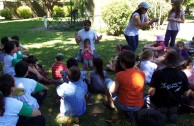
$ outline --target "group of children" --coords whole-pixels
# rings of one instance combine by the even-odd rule
[[[3,74],[0,78],[0,102],[2,106],[0,112],[0,125],[11,125],[16,126],[32,125],[41,126],[45,125],[45,119],[43,115],[42,116],[39,108],[47,94],[47,87],[42,84],[57,84],[56,93],[61,97],[60,102],[60,115],[74,117],[77,123],[79,122],[79,116],[82,116],[86,111],[86,105],[90,98],[90,93],[94,94],[99,93],[103,95],[107,98],[108,102],[104,102],[104,105],[113,111],[116,107],[119,111],[126,113],[129,118],[141,121],[142,113],[148,114],[152,114],[155,110],[151,112],[141,112],[143,107],[153,108],[157,110],[156,115],[164,117],[163,122],[166,120],[176,124],[177,118],[178,106],[181,102],[182,96],[189,98],[194,99],[193,86],[194,82],[193,78],[194,74],[191,59],[194,42],[194,38],[184,46],[184,42],[177,42],[177,47],[165,48],[163,36],[157,36],[156,43],[149,45],[145,45],[140,56],[140,61],[137,62],[138,59],[136,55],[129,46],[119,44],[116,46],[117,56],[107,65],[107,69],[115,72],[115,79],[114,81],[107,77],[107,73],[103,68],[103,61],[100,57],[96,58],[93,58],[93,53],[88,39],[84,40],[84,47],[82,51],[84,71],[79,69],[77,60],[74,58],[69,58],[66,64],[64,64],[64,56],[61,52],[56,55],[55,62],[52,66],[52,78],[48,78],[42,67],[37,63],[37,59],[32,55],[25,56],[20,49],[19,38],[18,40],[5,37],[1,39],[2,44],[3,44],[1,56],[3,56]],[[145,104],[143,91],[145,86],[149,86],[148,94],[145,98]],[[88,67],[92,68],[88,78],[87,73]],[[157,119],[161,121],[161,117]],[[10,116],[14,114],[13,118]]]

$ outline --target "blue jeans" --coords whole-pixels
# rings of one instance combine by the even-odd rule
[[[178,30],[167,30],[165,36],[165,45],[167,48],[170,40],[170,47],[174,47],[177,34],[178,34]]]
[[[135,113],[141,109],[140,107],[131,106],[127,106],[120,103],[119,102],[117,98],[114,102],[114,103],[118,110],[122,112],[126,112],[129,118],[133,120],[135,119]]]
[[[82,50],[81,48],[78,52],[77,57],[77,61],[79,62],[83,62],[83,59],[81,54]],[[97,54],[96,50],[93,50],[93,58],[98,58],[98,54]]]
[[[124,35],[126,39],[128,44],[133,50],[135,52],[138,46],[138,35],[134,36],[128,36]]]

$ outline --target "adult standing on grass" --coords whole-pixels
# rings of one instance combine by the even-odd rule
[[[178,0],[176,0],[172,2],[172,8],[169,13],[167,21],[168,21],[167,30],[166,29],[165,40],[165,44],[167,48],[170,40],[170,47],[174,47],[175,42],[176,38],[177,35],[180,29],[180,23],[184,23],[185,19],[185,18],[184,14],[185,15],[184,11],[180,9],[181,5],[181,2]]]
[[[97,52],[96,52],[94,43],[99,41],[102,37],[103,36],[99,36],[99,38],[96,33],[93,29],[90,29],[91,25],[91,21],[89,20],[85,20],[83,23],[83,29],[81,29],[77,34],[76,32],[74,36],[77,44],[80,44],[80,50],[78,51],[77,60],[81,62],[83,61],[82,55],[81,54],[84,43],[85,38],[86,39],[89,39],[90,41],[91,47],[93,51],[93,58],[97,58],[98,57]]]
[[[146,29],[150,27],[153,23],[158,21],[158,19],[154,18],[150,20],[149,19],[146,13],[147,13],[147,11],[150,7],[147,2],[142,2],[138,5],[138,9],[133,12],[129,21],[129,22],[124,31],[124,35],[127,41],[128,45],[132,47],[133,51],[135,52],[138,46],[138,33],[139,29]]]

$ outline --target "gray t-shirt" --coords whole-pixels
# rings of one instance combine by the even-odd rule
[[[168,23],[167,30],[178,30],[179,32],[180,28],[180,23],[173,21],[169,21]],[[182,16],[186,13],[182,10],[181,9],[179,17],[175,19],[180,19],[181,17]],[[170,18],[175,18],[176,15],[174,11],[173,13],[170,14]]]
[[[131,20],[129,22],[124,31],[124,34],[128,36],[134,36],[138,35],[139,28],[136,26],[134,17],[136,16],[140,16],[136,11],[132,16]],[[141,22],[145,22],[143,21],[147,20],[147,15],[145,14],[140,15],[142,16]]]

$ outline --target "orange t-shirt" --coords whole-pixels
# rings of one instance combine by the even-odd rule
[[[143,105],[143,91],[145,78],[145,74],[141,71],[134,68],[130,69],[128,69],[124,71],[118,72],[116,75],[117,80],[119,84],[118,93],[118,101],[122,104],[128,106],[138,107],[142,107]]]

